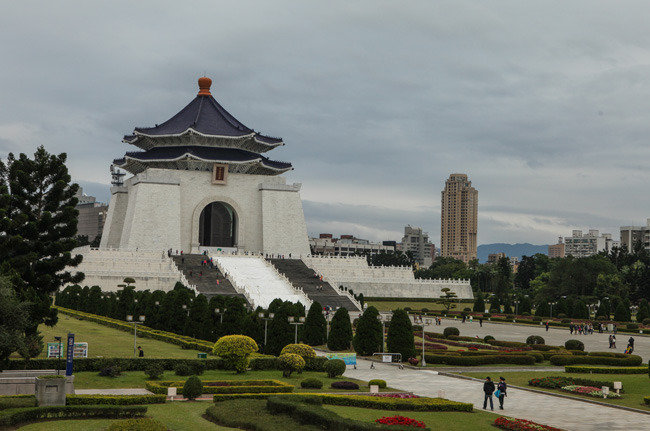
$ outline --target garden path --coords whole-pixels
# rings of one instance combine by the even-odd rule
[[[508,416],[526,419],[571,431],[592,431],[611,430],[642,431],[650,429],[650,415],[609,407],[511,388],[506,399],[504,412],[498,409],[498,403],[495,399],[495,413],[501,413]],[[473,403],[476,409],[482,408],[483,399],[482,382],[463,379],[440,375],[435,371],[427,370],[403,369],[387,364],[375,363],[375,369],[370,369],[371,362],[366,360],[358,360],[357,370],[348,368],[344,376],[367,381],[374,378],[384,379],[389,387],[412,392],[420,396],[441,397],[456,401]],[[492,375],[492,379],[498,379],[498,375]]]

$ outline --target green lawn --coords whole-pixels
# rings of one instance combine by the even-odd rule
[[[236,374],[232,371],[216,370],[208,370],[199,377],[203,380],[259,380],[276,379],[296,386],[294,392],[320,392],[324,391],[333,392],[341,391],[346,393],[350,390],[338,390],[329,388],[332,382],[344,380],[357,382],[360,386],[360,391],[369,391],[368,386],[363,386],[366,382],[342,377],[331,379],[323,372],[304,372],[300,374],[294,374],[288,378],[284,378],[281,371],[276,370],[270,371],[250,371],[244,374]],[[144,388],[147,377],[144,372],[132,371],[123,373],[119,378],[100,377],[97,372],[81,372],[75,373],[75,389],[101,389],[124,388]],[[302,389],[299,384],[303,379],[316,377],[324,383],[322,390],[310,389]],[[187,377],[178,376],[172,371],[166,371],[160,380],[184,381]]]
[[[477,411],[471,413],[467,412],[423,412],[401,411],[394,411],[367,409],[343,406],[338,406],[324,405],[323,407],[338,414],[340,416],[357,420],[371,422],[382,417],[399,415],[404,416],[424,422],[426,426],[433,430],[458,431],[472,431],[493,429],[491,425],[499,415],[485,412]]]
[[[68,333],[75,333],[75,342],[87,342],[89,357],[133,357],[133,350],[134,338],[132,333],[124,332],[95,323],[78,319],[59,313],[59,322],[53,327],[42,325],[39,328],[43,336],[44,343],[55,341],[53,336],[61,336],[65,340]],[[157,358],[197,358],[198,351],[192,350],[183,350],[178,346],[160,341],[138,337],[137,342],[144,350],[146,357]],[[47,352],[45,348],[40,357],[46,357]]]
[[[650,378],[646,375],[616,374],[588,374],[556,372],[500,372],[498,376],[504,376],[509,384],[518,386],[527,387],[540,390],[596,400],[613,404],[641,409],[650,411],[650,406],[646,406],[643,401],[643,397],[650,395]],[[624,392],[620,399],[611,399],[595,398],[552,389],[547,389],[528,386],[528,380],[535,378],[548,377],[549,376],[562,376],[575,377],[603,381],[618,381],[622,382]],[[485,379],[485,373],[462,373],[465,375],[481,379]]]
[[[177,402],[162,404],[148,406],[147,416],[151,417],[163,423],[171,430],[178,431],[228,430],[232,428],[221,427],[207,420],[202,417],[205,411],[213,403],[196,401],[197,402]],[[95,431],[104,430],[112,423],[117,420],[103,419],[99,420],[73,420],[51,421],[34,423],[18,428],[22,431],[39,431],[43,430],[54,431]]]

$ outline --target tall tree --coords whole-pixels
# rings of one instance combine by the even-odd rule
[[[22,351],[28,346],[28,340],[25,333],[30,325],[29,318],[29,304],[18,300],[12,288],[9,279],[5,277],[0,277],[0,368],[3,368],[10,355],[15,352]],[[33,334],[32,337],[38,336],[38,334]]]
[[[482,313],[485,312],[485,304],[484,300],[483,295],[479,290],[475,296],[475,300],[473,306],[473,311]]]
[[[66,154],[51,155],[41,146],[35,151],[33,159],[22,153],[17,158],[10,152],[6,164],[0,161],[0,270],[5,274],[12,273],[17,276],[15,286],[19,299],[30,302],[30,328],[28,332],[35,333],[40,322],[53,326],[57,320],[56,309],[51,308],[51,296],[64,284],[82,282],[83,274],[78,272],[73,274],[66,268],[78,266],[82,259],[81,255],[72,256],[71,251],[76,247],[77,219],[78,213],[76,209],[78,184],[72,184],[66,165]]]
[[[279,355],[281,351],[286,345],[294,342],[294,334],[292,326],[288,321],[288,317],[290,316],[290,307],[285,305],[276,309],[273,319],[268,323],[268,333],[267,344],[264,348],[264,354]]]
[[[414,337],[412,325],[407,312],[402,309],[396,309],[393,313],[387,332],[387,348],[389,352],[401,353],[403,362],[415,356]]]
[[[323,310],[321,305],[318,301],[314,301],[311,306],[305,320],[304,326],[303,339],[305,343],[311,346],[319,346],[325,344],[327,335],[327,323],[323,314]]]
[[[378,318],[378,310],[373,306],[369,306],[364,312],[358,321],[355,334],[353,340],[353,346],[358,355],[366,356],[371,355],[376,352],[380,352],[382,347],[383,340],[382,325]]]
[[[196,338],[204,340],[209,340],[213,331],[212,324],[212,319],[207,298],[204,295],[200,294],[193,300],[189,309],[189,313],[184,330],[184,334]]]
[[[352,328],[349,314],[347,309],[343,308],[339,308],[334,315],[331,322],[327,345],[329,349],[334,351],[349,350],[352,339]]]

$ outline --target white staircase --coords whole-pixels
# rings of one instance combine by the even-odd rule
[[[238,292],[243,294],[254,307],[261,307],[266,309],[274,299],[278,298],[284,301],[300,302],[308,309],[312,302],[302,290],[293,286],[285,276],[280,273],[262,257],[251,255],[228,255],[216,254],[211,256],[219,269],[232,284]]]

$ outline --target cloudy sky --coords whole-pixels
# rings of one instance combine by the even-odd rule
[[[294,163],[290,181],[300,182],[309,232],[351,233],[370,239],[400,239],[404,224],[421,225],[438,245],[440,226],[440,192],[450,172],[466,172],[479,192],[479,243],[504,242],[551,243],[574,228],[598,228],[618,235],[618,225],[643,224],[650,215],[650,120],[650,4],[646,1],[377,1],[241,1],[234,2],[88,1],[34,2],[4,2],[0,19],[0,157],[10,152],[30,152],[43,143],[50,152],[67,152],[73,178],[101,199],[108,199],[109,163],[130,149],[120,138],[137,126],[148,126],[165,121],[196,96],[196,78],[204,73],[213,79],[212,94],[243,123],[266,134],[283,137],[287,145],[270,153],[269,157]]]

